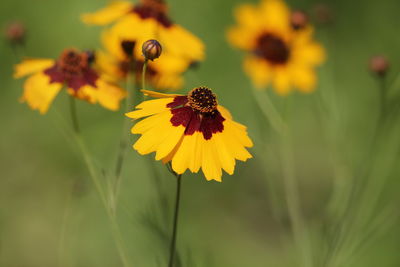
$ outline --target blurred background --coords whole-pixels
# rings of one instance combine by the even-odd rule
[[[400,266],[400,229],[398,225],[399,154],[398,121],[394,117],[388,135],[380,139],[381,152],[371,155],[369,149],[379,111],[379,81],[368,71],[368,60],[372,55],[383,54],[391,61],[391,68],[386,79],[391,83],[400,71],[400,23],[399,18],[400,2],[396,0],[330,1],[292,0],[287,2],[292,8],[307,11],[316,28],[316,38],[327,50],[328,60],[319,70],[319,86],[314,94],[293,93],[285,99],[270,91],[271,98],[279,109],[289,100],[291,107],[290,122],[294,145],[296,169],[303,215],[309,232],[314,266],[329,266],[326,255],[331,252],[329,245],[335,238],[335,227],[340,220],[336,213],[342,204],[341,192],[346,192],[356,169],[367,164],[377,166],[371,173],[381,191],[379,197],[365,195],[373,204],[361,202],[350,214],[362,207],[364,215],[351,222],[352,238],[363,245],[357,250],[348,250],[352,245],[337,250],[337,254],[345,255],[339,263],[330,266]],[[91,181],[82,158],[63,127],[70,122],[66,94],[60,94],[48,114],[43,116],[17,101],[22,93],[23,80],[12,79],[13,65],[24,57],[56,58],[65,47],[88,49],[100,48],[99,36],[101,28],[83,25],[79,18],[80,14],[97,10],[107,4],[106,0],[67,1],[53,0],[1,0],[0,5],[0,25],[3,30],[10,21],[22,21],[27,27],[26,46],[14,50],[4,38],[0,43],[0,112],[1,120],[0,157],[0,266],[41,266],[122,266],[112,236],[107,216]],[[228,45],[224,31],[235,22],[231,10],[243,0],[209,0],[197,1],[169,0],[171,18],[204,40],[207,59],[196,69],[188,72],[185,92],[198,85],[207,85],[218,94],[219,101],[229,108],[236,120],[247,125],[255,146],[250,150],[255,158],[245,163],[238,163],[234,176],[224,175],[222,183],[208,182],[199,174],[184,174],[178,244],[182,266],[255,266],[300,266],[291,233],[281,175],[282,164],[277,151],[278,141],[253,98],[250,81],[242,71],[243,54]],[[160,162],[152,163],[158,175],[155,181],[147,159],[129,148],[123,172],[118,218],[131,266],[164,266],[168,248],[157,228],[170,229],[175,180]],[[123,111],[113,112],[78,101],[78,109],[83,136],[95,158],[96,165],[106,170],[114,167],[123,119]],[[380,211],[385,211],[391,207],[381,221],[372,221]],[[363,229],[370,222],[375,222],[372,235]],[[335,187],[341,189],[337,196]],[[400,88],[393,88],[394,95]]]

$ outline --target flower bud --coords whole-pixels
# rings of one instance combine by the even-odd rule
[[[385,56],[377,55],[379,56],[375,56],[370,59],[369,66],[370,71],[380,76],[384,76],[389,68],[389,63]]]
[[[160,56],[162,52],[162,48],[160,43],[156,40],[149,40],[145,42],[144,41],[142,48],[142,53],[146,60],[152,60],[156,59]]]
[[[16,44],[23,44],[25,40],[26,32],[25,26],[22,22],[16,21],[9,24],[8,24],[5,30],[5,36],[11,43]]]
[[[308,23],[308,17],[306,13],[302,11],[298,10],[292,12],[290,19],[291,27],[292,25],[293,29],[298,30],[304,28]]]
[[[313,8],[313,13],[316,21],[322,24],[327,24],[333,22],[334,18],[334,14],[332,9],[329,5],[322,3],[317,3]]]

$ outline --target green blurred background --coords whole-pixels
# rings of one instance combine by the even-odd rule
[[[70,1],[50,0],[1,0],[0,5],[0,27],[11,21],[19,20],[25,23],[28,31],[25,49],[14,51],[4,39],[0,44],[0,106],[1,122],[0,157],[0,266],[10,267],[17,266],[121,266],[104,209],[92,184],[81,156],[66,132],[60,114],[69,122],[66,94],[60,94],[47,116],[40,115],[17,101],[22,93],[22,80],[12,80],[12,68],[23,56],[55,58],[65,47],[78,47],[84,49],[100,48],[99,36],[100,27],[83,26],[78,17],[82,13],[96,10],[108,3],[104,0]],[[224,175],[222,183],[208,182],[199,174],[184,174],[178,246],[186,266],[274,266],[300,266],[292,243],[281,177],[281,161],[277,155],[277,140],[253,99],[250,82],[242,71],[242,53],[230,47],[225,40],[225,29],[234,23],[232,12],[233,7],[246,1],[236,0],[205,0],[199,1],[169,0],[170,12],[173,19],[200,37],[205,42],[207,59],[195,70],[189,71],[184,92],[198,85],[207,85],[216,91],[222,104],[230,109],[236,120],[247,126],[256,146],[250,150],[255,158],[246,163],[239,163],[233,176]],[[274,103],[279,107],[290,101],[291,111],[290,122],[293,133],[297,176],[305,219],[312,235],[313,251],[317,259],[321,254],[325,238],[323,229],[329,224],[329,208],[333,185],[337,182],[346,186],[349,175],[343,175],[343,180],[335,181],[328,139],[339,140],[334,146],[346,166],[357,166],[367,152],[379,108],[379,90],[377,82],[368,71],[368,60],[371,55],[383,53],[393,63],[387,80],[393,80],[400,70],[400,23],[399,17],[400,5],[399,0],[365,1],[332,0],[324,2],[333,12],[333,21],[327,24],[316,24],[316,39],[324,44],[329,59],[319,70],[320,81],[316,93],[308,95],[295,93],[284,99],[271,94]],[[118,213],[126,248],[133,266],[164,266],[167,249],[149,225],[149,219],[170,228],[170,217],[160,217],[159,188],[165,195],[168,209],[161,207],[168,214],[172,213],[171,203],[174,196],[174,179],[159,162],[154,165],[159,176],[155,184],[146,158],[129,149],[124,168],[120,204]],[[84,137],[96,159],[97,166],[107,170],[113,170],[123,121],[122,110],[114,113],[79,101],[78,108]],[[352,261],[336,266],[400,266],[400,231],[396,211],[390,218],[395,226],[382,231],[381,235],[368,242],[362,251],[351,256]],[[386,174],[391,203],[399,203],[396,192],[399,188],[397,160],[398,139],[396,133],[383,141],[390,151],[380,158],[382,162],[393,161],[393,168]],[[288,2],[291,7],[313,13],[319,1],[305,0],[293,0]],[[324,117],[320,108],[321,102],[330,115]],[[382,200],[376,208],[379,210],[388,204]],[[315,266],[325,266],[316,259]]]

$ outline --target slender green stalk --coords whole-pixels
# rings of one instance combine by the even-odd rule
[[[129,129],[130,121],[128,118],[124,118],[123,126],[122,128],[122,132],[116,164],[115,171],[115,176],[114,183],[112,187],[111,197],[110,202],[111,200],[111,206],[113,213],[116,213],[119,192],[121,181],[121,174],[124,161],[128,144],[129,136]],[[127,75],[126,82],[127,99],[126,102],[125,113],[129,112],[133,107],[136,103],[135,102],[137,94],[136,95],[137,88],[133,88],[135,84],[134,73],[131,72]]]
[[[176,192],[175,205],[173,223],[172,234],[170,246],[169,260],[168,267],[173,267],[174,265],[174,261],[176,253],[176,242],[178,226],[179,208],[180,204],[181,186],[182,175],[179,175],[175,173],[175,174],[177,181],[177,187]]]
[[[75,104],[71,104],[70,107],[71,108],[70,113],[72,117],[74,132],[74,138],[81,152],[86,165],[89,171],[90,175],[99,195],[102,202],[105,208],[111,224],[112,233],[116,244],[119,255],[124,266],[126,267],[130,266],[124,250],[123,242],[119,227],[116,218],[115,214],[111,211],[107,202],[107,198],[102,186],[99,178],[95,169],[92,159],[89,152],[84,143],[79,132],[79,126],[77,118],[77,114]]]
[[[143,65],[142,74],[142,83],[141,83],[143,91],[144,90],[146,90],[146,74],[148,65],[148,61],[147,57],[144,61]]]
[[[281,140],[280,152],[283,160],[283,165],[282,167],[286,201],[287,203],[289,217],[291,221],[294,240],[296,246],[302,258],[302,266],[307,267],[312,266],[311,247],[309,236],[302,214],[297,180],[295,174],[294,160],[291,139],[289,128],[269,98],[267,93],[263,92],[258,92],[253,89],[253,93],[256,100],[265,117],[271,124],[271,125],[280,136]]]
[[[80,130],[79,123],[77,115],[76,106],[75,98],[73,96],[69,96],[70,109],[71,117],[73,128],[76,134],[79,134],[80,132]]]

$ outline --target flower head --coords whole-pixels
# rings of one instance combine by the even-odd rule
[[[105,8],[91,14],[85,14],[81,17],[86,24],[104,25],[112,23],[114,24],[103,32],[103,44],[107,49],[109,61],[115,61],[117,66],[122,61],[128,61],[143,62],[142,49],[141,45],[150,39],[157,39],[162,46],[163,50],[163,56],[158,59],[156,64],[149,64],[149,70],[153,68],[154,74],[147,77],[152,85],[158,89],[177,88],[181,87],[183,80],[181,76],[193,63],[203,60],[204,56],[204,45],[198,38],[191,33],[172,21],[169,16],[167,4],[163,1],[159,0],[142,0],[134,6],[131,2],[121,1],[115,1]],[[112,76],[118,80],[121,76]]]
[[[13,44],[22,44],[25,42],[26,34],[26,29],[25,25],[21,22],[17,21],[14,21],[7,25],[5,29],[5,33],[4,33],[7,40],[11,42]]]
[[[159,58],[161,54],[162,50],[162,47],[160,43],[156,40],[151,39],[142,44],[142,52],[145,59],[153,61],[155,59]]]
[[[258,6],[247,4],[240,6],[235,13],[238,25],[231,28],[228,32],[228,38],[231,44],[239,48],[248,52],[244,62],[244,70],[250,77],[257,88],[264,88],[271,84],[279,94],[288,94],[294,87],[303,92],[309,92],[313,90],[316,84],[316,76],[314,68],[324,61],[324,51],[322,47],[312,39],[313,33],[313,29],[307,22],[307,18],[304,13],[296,12],[290,12],[289,8],[280,0],[261,0],[261,4]]]
[[[136,107],[136,111],[125,114],[132,119],[143,119],[132,128],[132,134],[142,134],[139,139],[132,147],[142,155],[156,152],[155,159],[161,160],[165,163],[171,162],[173,170],[180,175],[188,169],[195,173],[202,169],[206,179],[221,181],[222,169],[233,175],[236,159],[244,161],[252,157],[245,147],[252,147],[253,143],[247,134],[246,127],[234,121],[230,113],[218,103],[216,95],[208,87],[197,87],[190,91],[188,95],[164,94],[143,90],[145,94],[158,99],[144,101]]]
[[[97,102],[107,109],[114,110],[118,110],[120,100],[124,98],[126,94],[125,91],[114,85],[105,81],[92,67],[93,55],[91,52],[82,52],[75,49],[66,49],[61,54],[57,60],[47,59],[28,59],[15,66],[14,78],[19,78],[30,75],[24,84],[24,93],[20,101],[27,102],[32,109],[38,109],[42,114],[46,113],[51,103],[63,86],[65,86],[69,94],[79,99],[85,100],[91,103]]]
[[[384,77],[387,72],[390,66],[388,59],[384,56],[381,55],[370,57],[369,66],[370,71],[379,76]]]

